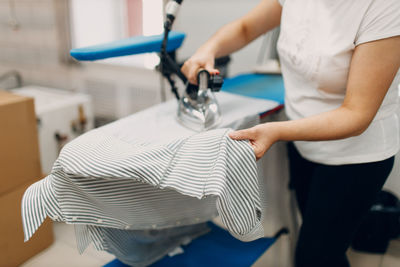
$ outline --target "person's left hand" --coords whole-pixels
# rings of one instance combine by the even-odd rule
[[[253,147],[256,158],[258,161],[266,152],[278,139],[271,126],[269,122],[264,124],[261,124],[248,129],[240,130],[229,133],[229,137],[235,140],[249,140],[252,147]]]

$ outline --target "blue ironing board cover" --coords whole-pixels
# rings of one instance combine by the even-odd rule
[[[103,44],[80,48],[72,49],[69,54],[76,59],[82,61],[91,61],[115,57],[154,52],[160,52],[160,50],[163,38],[163,34],[150,36],[137,36]],[[171,31],[168,37],[167,51],[170,52],[175,50],[181,46],[186,34],[181,32]]]
[[[233,237],[225,230],[212,223],[208,223],[211,229],[211,232],[194,240],[188,245],[183,247],[184,253],[172,257],[166,256],[159,261],[151,265],[150,267],[175,267],[179,266],[190,267],[201,267],[205,266],[210,267],[219,267],[223,266],[238,267],[247,267],[252,265],[276,240],[276,238],[263,238],[250,242],[243,242]],[[116,259],[103,266],[106,267],[130,267]]]
[[[225,79],[223,86],[221,90],[226,92],[233,93],[245,96],[264,99],[272,100],[277,102],[281,105],[285,104],[284,103],[284,85],[282,76],[278,74],[257,74],[250,73],[246,74],[241,74],[234,77]]]

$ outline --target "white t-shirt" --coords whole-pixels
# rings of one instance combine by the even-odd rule
[[[400,35],[400,0],[279,0],[283,7],[281,22],[281,31],[278,43],[278,48],[286,91],[285,100],[286,113],[291,120],[303,118],[338,108],[343,102],[345,96],[350,63],[355,47],[360,44],[371,41]],[[375,118],[366,131],[358,136],[339,140],[327,141],[296,141],[295,145],[303,157],[311,161],[332,165],[370,162],[383,160],[396,154],[399,148],[399,124],[396,112],[398,105],[398,85],[400,81],[400,70],[396,76]]]

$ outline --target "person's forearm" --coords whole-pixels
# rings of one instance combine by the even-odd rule
[[[262,34],[274,28],[280,24],[281,11],[281,7],[277,0],[263,0],[254,9],[245,16],[226,25],[221,28],[205,43],[198,49],[210,53],[216,57],[225,56],[240,49],[248,44]]]
[[[226,25],[221,28],[205,43],[197,50],[208,53],[212,55],[216,58],[228,55],[231,53],[236,51],[243,47],[248,43],[244,34],[244,30],[242,26],[240,21],[235,21]]]
[[[270,122],[258,125],[251,128],[232,132],[228,135],[235,140],[249,140],[255,152],[256,159],[260,159],[271,146],[278,141],[315,141],[336,140],[358,135],[365,131],[371,122],[374,116],[370,114],[366,115],[366,112],[359,112],[344,105],[337,109],[301,119],[288,121]]]
[[[187,77],[189,82],[193,84],[197,84],[197,76],[199,69],[204,68],[212,75],[218,74],[219,70],[214,67],[215,62],[215,58],[228,55],[240,49],[262,34],[272,29],[280,24],[282,8],[277,0],[262,0],[254,9],[241,18],[224,26],[219,30],[205,43],[187,60],[186,60],[181,69],[182,73]]]
[[[368,127],[373,117],[368,117],[343,106],[337,109],[317,115],[297,120],[269,123],[268,128],[270,132],[276,141],[280,140],[289,141],[311,141],[334,140],[346,138],[359,135]]]
[[[345,97],[341,106],[337,109],[301,119],[291,121],[266,123],[247,129],[236,131],[229,134],[231,138],[237,140],[249,140],[255,152],[256,158],[260,159],[273,143],[279,140],[292,141],[315,141],[334,140],[346,138],[362,134],[368,127],[376,115],[400,67],[400,36],[379,40],[365,43],[357,46],[354,51],[352,57],[347,84]]]

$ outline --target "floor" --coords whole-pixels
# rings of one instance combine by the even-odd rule
[[[105,252],[100,252],[91,247],[86,250],[83,255],[79,255],[76,248],[75,235],[73,226],[62,223],[54,223],[55,243],[50,247],[26,262],[20,267],[41,267],[45,266],[70,267],[100,267],[114,259],[114,256]],[[352,267],[396,267],[400,266],[400,239],[392,241],[386,255],[375,255],[355,252],[351,250],[348,253]],[[259,259],[252,267],[272,266],[270,263],[275,262],[278,255],[282,255],[282,251],[288,247],[289,239],[283,236],[280,240]],[[282,266],[273,266],[274,267],[289,267],[283,265],[288,265],[287,261],[283,261]]]
[[[400,240],[392,240],[387,252],[383,255],[377,254],[369,254],[356,252],[352,250],[349,250],[348,253],[349,258],[352,265],[350,266],[359,267],[396,267],[400,266]]]
[[[391,241],[390,245],[387,252],[383,255],[379,254],[372,254],[356,252],[350,249],[347,253],[352,267],[400,267],[400,239]],[[277,254],[282,254],[282,250],[285,250],[287,247],[286,243],[290,242],[284,237],[281,237],[276,244],[267,251],[252,267],[284,267],[291,266],[288,262],[282,264],[282,260],[278,261],[274,260]],[[280,264],[270,264],[278,262]]]
[[[92,246],[87,248],[85,252],[81,255],[78,252],[76,244],[74,226],[66,224],[54,222],[54,228],[55,240],[53,244],[48,248],[26,262],[20,267],[42,267],[46,266],[69,267],[99,267],[104,265],[114,259],[114,256],[106,252],[98,251]]]

